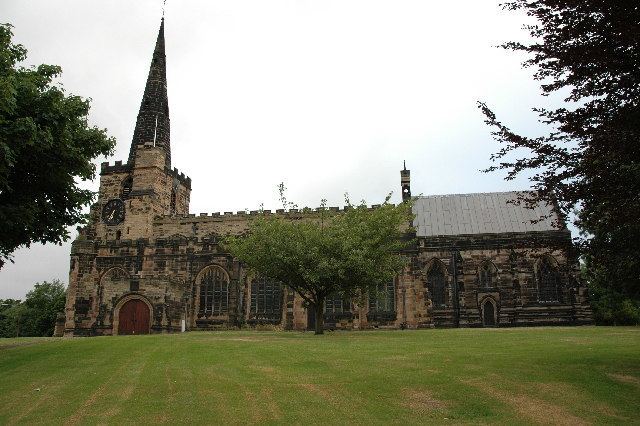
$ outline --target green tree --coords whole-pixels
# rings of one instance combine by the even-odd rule
[[[248,233],[243,236],[227,237],[225,244],[231,253],[259,275],[283,283],[302,297],[310,309],[315,309],[315,334],[323,334],[324,303],[327,296],[337,293],[348,299],[362,297],[369,291],[375,291],[376,285],[386,283],[404,267],[405,260],[401,253],[412,241],[407,237],[412,217],[410,202],[395,206],[388,199],[378,208],[369,208],[363,203],[354,207],[347,199],[348,209],[344,212],[331,212],[323,207],[319,213],[304,209],[302,213],[290,212],[286,218],[266,214],[252,221]]]
[[[49,282],[36,283],[33,289],[28,292],[24,301],[12,299],[0,300],[0,337],[49,336],[53,336],[57,314],[64,311],[66,299],[66,292],[64,284],[57,280]]]
[[[66,299],[66,292],[65,285],[57,279],[50,282],[45,281],[41,283],[36,283],[33,289],[28,292],[23,303],[26,309],[23,318],[24,336],[52,336],[54,331],[56,319],[58,313],[64,311]]]
[[[81,189],[78,182],[94,179],[96,166],[91,161],[98,156],[111,154],[115,141],[106,135],[106,131],[88,125],[89,100],[74,95],[65,95],[64,90],[53,81],[61,74],[61,67],[49,65],[27,68],[17,65],[25,59],[27,52],[23,46],[12,43],[12,33],[10,24],[0,25],[0,221],[2,228],[0,235],[0,268],[16,248],[29,245],[34,242],[49,242],[60,243],[70,238],[68,227],[86,220],[81,209],[93,199],[92,191]]]
[[[497,163],[486,171],[506,170],[508,181],[523,173],[528,174],[535,190],[534,195],[518,200],[531,206],[543,201],[554,202],[565,216],[575,215],[575,222],[583,236],[577,241],[593,277],[597,276],[599,289],[610,289],[619,295],[636,301],[640,300],[640,10],[637,0],[604,1],[600,0],[517,0],[504,4],[505,9],[523,11],[536,20],[536,24],[526,27],[532,38],[531,43],[508,42],[502,48],[529,54],[529,58],[522,65],[536,69],[534,77],[540,81],[543,95],[559,92],[568,94],[562,107],[554,109],[537,108],[533,109],[550,129],[547,135],[535,138],[519,135],[498,120],[492,110],[484,102],[479,105],[493,131],[493,135],[503,146],[491,159]]]
[[[588,284],[590,295],[590,299],[595,322],[599,325],[640,325],[640,307],[637,302],[622,294],[614,288],[609,285],[606,274],[601,270],[589,264],[588,258],[586,263],[582,265],[581,271],[583,278]]]
[[[20,335],[20,330],[21,318],[23,317],[25,308],[22,304],[20,300],[14,299],[6,299],[4,300],[0,299],[0,337],[16,337]]]

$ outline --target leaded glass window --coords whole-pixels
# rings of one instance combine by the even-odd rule
[[[203,316],[222,315],[228,313],[228,291],[229,284],[227,274],[219,267],[212,266],[207,268],[201,275],[199,286],[200,287],[199,314]]]
[[[325,300],[325,310],[324,308],[325,313],[341,313],[350,312],[350,303],[344,299],[342,295],[338,293],[334,293],[334,294],[327,296]]]
[[[369,297],[369,312],[393,312],[396,310],[395,305],[395,282],[392,280],[385,284],[378,284],[375,290],[370,292]]]
[[[538,272],[539,301],[548,302],[558,301],[559,297],[559,277],[557,269],[550,258],[544,256],[539,263]]]
[[[432,302],[435,307],[444,307],[446,304],[446,296],[445,292],[446,288],[444,267],[441,262],[432,262],[432,264],[427,274],[427,285],[431,294],[431,298]]]
[[[496,281],[497,274],[497,270],[493,263],[489,261],[484,261],[481,265],[479,269],[479,274],[480,286],[483,288],[488,288],[496,286],[497,282]]]
[[[250,319],[257,320],[281,321],[282,313],[282,309],[283,289],[281,284],[274,281],[258,277],[253,280],[251,284],[250,305]]]

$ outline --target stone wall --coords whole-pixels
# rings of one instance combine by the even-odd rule
[[[163,217],[155,221],[154,234],[181,231],[186,234],[198,223],[197,234],[205,232],[206,236],[175,234],[171,236],[146,239],[110,241],[76,241],[73,246],[71,276],[74,284],[70,289],[66,333],[78,335],[112,334],[118,303],[125,297],[133,295],[145,299],[152,307],[152,332],[174,332],[179,330],[181,321],[185,319],[188,329],[214,329],[236,327],[248,323],[252,275],[219,246],[218,233],[246,230],[248,214],[215,217]],[[483,325],[482,305],[488,297],[495,306],[497,326],[516,326],[554,324],[577,324],[590,322],[586,288],[576,280],[577,264],[564,250],[539,247],[546,239],[550,242],[568,237],[552,233],[545,236],[539,235],[537,245],[532,245],[530,236],[484,238],[481,245],[475,237],[447,242],[421,239],[417,247],[406,253],[410,263],[395,282],[395,317],[369,320],[367,303],[361,306],[351,302],[351,313],[326,316],[326,327],[330,329],[362,329],[384,327],[399,328],[462,327],[479,327]],[[198,316],[199,292],[199,275],[210,265],[216,265],[224,270],[229,277],[228,310],[227,314],[204,318]],[[562,280],[560,301],[555,302],[539,302],[535,263],[544,255],[552,257],[557,264]],[[283,295],[281,322],[277,326],[284,329],[307,329],[308,312],[302,299],[288,290]],[[433,262],[440,262],[445,271],[446,293],[446,306],[434,306],[427,282],[427,273]],[[479,267],[489,260],[496,269],[495,284],[488,288],[482,288],[479,281]],[[456,249],[460,253],[454,280],[452,259]],[[457,283],[458,302],[456,306],[454,283]],[[500,239],[499,247],[492,247],[496,239]]]

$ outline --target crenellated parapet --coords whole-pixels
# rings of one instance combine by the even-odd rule
[[[286,210],[285,209],[267,210],[244,210],[233,212],[203,212],[196,214],[172,215],[155,216],[155,223],[172,223],[178,221],[187,221],[191,222],[202,221],[210,221],[231,220],[235,219],[244,220],[251,218],[265,216],[276,216],[286,218],[313,217],[317,217],[323,212],[332,214],[337,213],[343,213],[354,207],[346,206],[342,207],[325,207],[296,209],[294,208]],[[381,207],[379,203],[367,207],[368,211]],[[191,181],[187,176],[189,183]]]
[[[354,207],[344,206],[346,207],[328,207],[295,209],[261,210],[245,210],[233,212],[223,212],[175,215],[156,215],[153,220],[153,238],[160,239],[176,234],[183,235],[197,240],[207,235],[240,235],[248,232],[251,221],[261,217],[277,217],[287,220],[321,221],[323,216],[327,218],[344,212]],[[380,207],[380,205],[373,205],[366,208],[370,210]]]
[[[188,189],[190,190],[191,188],[191,178],[183,173],[179,172],[177,168],[175,168],[171,169],[167,167],[165,170],[166,174],[176,179],[184,186]]]
[[[100,174],[102,175],[118,173],[127,173],[132,170],[132,166],[128,163],[124,163],[119,160],[112,164],[108,162],[101,162]]]

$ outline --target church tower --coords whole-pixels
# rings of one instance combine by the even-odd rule
[[[147,238],[152,237],[152,224],[156,216],[188,214],[191,185],[190,179],[171,167],[170,121],[167,88],[164,28],[164,18],[162,18],[138,115],[127,162],[116,161],[114,165],[102,163],[98,205],[100,209],[94,216],[96,227],[96,237],[108,240]]]
[[[159,231],[158,221],[169,219],[178,221],[180,217],[188,214],[192,180],[171,166],[170,124],[167,89],[164,23],[164,17],[160,25],[127,160],[101,164],[98,200],[91,206],[89,222],[72,245],[69,283],[64,330],[65,335],[86,335],[117,334],[118,330],[136,333],[177,329],[179,318],[184,318],[184,302],[188,297],[189,288],[184,286],[184,281],[154,275],[160,268],[154,257],[156,250],[162,251],[162,235]],[[174,310],[167,311],[169,304]]]

